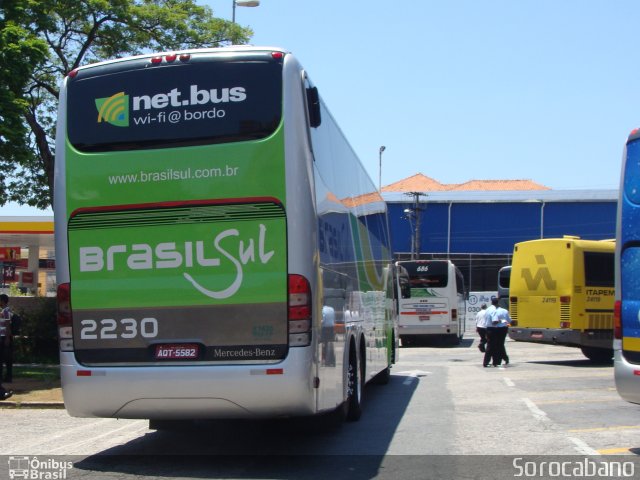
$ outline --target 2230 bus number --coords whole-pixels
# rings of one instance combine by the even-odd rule
[[[82,326],[80,336],[84,340],[94,340],[98,339],[102,340],[133,339],[139,336],[146,338],[155,338],[158,334],[158,322],[156,318],[148,317],[139,321],[133,318],[126,318],[118,320],[112,319],[103,319],[98,321],[91,319],[85,319],[80,322]]]

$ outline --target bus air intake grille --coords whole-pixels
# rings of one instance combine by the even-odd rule
[[[610,313],[588,313],[588,329],[598,330],[613,329],[613,315]]]
[[[228,222],[257,219],[280,218],[286,216],[282,205],[275,203],[241,203],[236,204],[180,206],[137,209],[117,211],[83,211],[72,217],[69,221],[69,230],[127,228],[131,227],[203,223]]]
[[[569,304],[561,304],[560,307],[560,321],[563,322],[570,322],[571,320],[571,305]]]

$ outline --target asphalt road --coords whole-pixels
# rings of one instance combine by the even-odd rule
[[[0,409],[0,456],[15,457],[67,458],[75,464],[66,477],[113,478],[145,477],[225,478],[344,478],[502,478],[495,469],[505,467],[506,478],[514,478],[514,458],[557,455],[613,461],[635,461],[635,474],[640,476],[640,406],[623,402],[616,393],[611,365],[592,365],[577,349],[507,341],[511,364],[505,368],[483,368],[475,337],[471,331],[458,347],[434,344],[402,349],[389,385],[366,387],[364,412],[360,421],[337,426],[325,418],[279,421],[228,421],[202,422],[191,429],[174,433],[150,431],[144,420],[86,419],[70,418],[64,410]],[[488,477],[483,466],[492,460],[493,473]],[[8,467],[0,458],[0,479]]]

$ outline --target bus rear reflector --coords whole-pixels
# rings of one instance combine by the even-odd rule
[[[621,301],[617,300],[614,305],[613,322],[613,333],[614,339],[621,340],[622,338],[621,310]]]
[[[567,328],[567,329],[571,327],[571,322],[567,321],[562,321],[564,322],[560,322],[560,328]]]
[[[291,274],[288,277],[288,310],[289,332],[289,346],[306,346],[310,345],[311,339],[311,318],[312,320],[311,288],[308,281],[303,275]]]
[[[57,291],[57,322],[58,326],[70,326],[72,323],[71,309],[70,288],[70,283],[63,283],[58,286]]]
[[[60,351],[73,351],[72,311],[71,307],[70,288],[70,283],[63,283],[58,286],[57,291],[57,317],[59,344]]]

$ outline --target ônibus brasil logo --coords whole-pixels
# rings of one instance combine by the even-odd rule
[[[190,85],[189,90],[186,95],[176,87],[166,93],[159,93],[152,96],[148,95],[133,96],[130,104],[129,97],[124,91],[116,93],[109,97],[95,99],[95,104],[98,112],[97,123],[105,122],[118,127],[128,127],[130,123],[130,108],[134,113],[133,121],[137,125],[148,125],[154,123],[164,123],[169,116],[171,123],[175,123],[181,119],[221,118],[225,116],[224,110],[217,111],[216,109],[196,112],[189,110],[180,111],[179,107],[226,104],[230,102],[244,102],[247,97],[245,87],[202,89],[195,85]],[[160,111],[155,117],[150,111],[166,109],[167,108],[175,109],[168,115]],[[135,112],[148,111],[142,115],[135,116]]]

